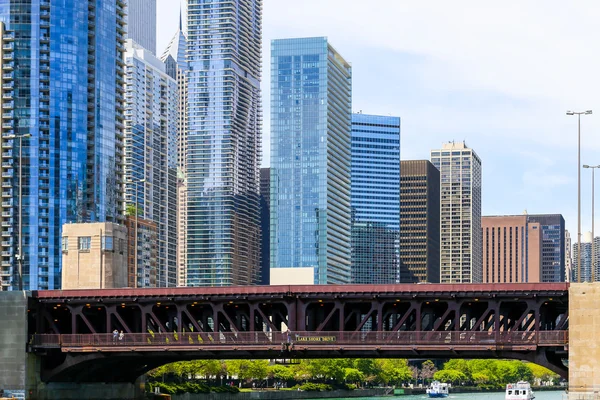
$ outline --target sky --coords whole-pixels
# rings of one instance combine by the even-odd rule
[[[401,159],[429,159],[431,149],[440,149],[443,142],[464,140],[482,159],[483,215],[562,213],[572,238],[577,239],[577,117],[564,114],[568,110],[593,110],[595,114],[581,117],[581,164],[600,165],[600,54],[598,50],[600,10],[596,0],[576,0],[569,2],[554,0],[507,0],[500,2],[430,0],[426,1],[391,0],[263,0],[263,166],[269,166],[269,54],[271,39],[295,37],[327,36],[331,44],[353,65],[353,110],[371,114],[401,116]],[[162,52],[177,29],[179,17],[179,0],[158,0],[158,54]],[[591,171],[583,169],[581,173],[582,201],[582,233],[591,229]]]

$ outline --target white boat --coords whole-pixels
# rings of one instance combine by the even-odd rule
[[[426,392],[430,398],[444,398],[448,397],[450,384],[446,383],[442,383],[438,381],[433,381],[430,385],[426,390]]]
[[[508,384],[506,387],[506,391],[505,400],[531,400],[535,399],[535,397],[529,382],[521,381],[514,384]]]

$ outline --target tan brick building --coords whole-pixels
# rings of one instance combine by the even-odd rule
[[[62,234],[62,289],[102,289],[127,287],[127,230],[125,226],[113,223],[76,223],[63,225]]]
[[[519,215],[515,216],[482,216],[483,256],[483,283],[498,283],[541,282],[543,234],[541,224],[537,222],[530,222],[527,215]]]

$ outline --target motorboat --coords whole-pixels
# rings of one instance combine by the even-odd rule
[[[508,384],[506,387],[506,391],[505,400],[531,400],[535,399],[535,397],[529,382],[521,381],[514,384]]]
[[[429,398],[444,398],[448,397],[450,384],[446,383],[442,383],[438,381],[433,381],[430,385],[426,390],[427,395],[428,394]]]

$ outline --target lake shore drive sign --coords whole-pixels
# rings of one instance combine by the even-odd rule
[[[335,342],[337,337],[333,336],[302,336],[296,335],[295,341],[300,342]]]

